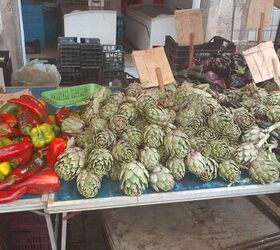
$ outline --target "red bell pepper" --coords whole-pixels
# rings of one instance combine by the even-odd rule
[[[52,124],[52,123],[47,113],[44,105],[39,100],[32,96],[28,95],[23,95],[19,97],[21,98],[19,99],[22,99],[28,101],[34,105],[39,110],[40,110],[41,113],[44,118],[44,121],[50,124]]]
[[[40,122],[40,120],[36,119],[36,117],[26,108],[21,108],[18,113],[17,115],[18,121],[18,125],[20,130],[23,135],[29,135],[29,133],[33,127],[38,125]]]
[[[60,109],[56,112],[55,117],[57,123],[60,124],[61,124],[62,120],[67,119],[70,115],[72,112],[72,110],[71,109],[67,107],[64,107]]]
[[[4,114],[0,114],[0,136],[5,137],[13,137],[18,136],[20,135],[20,131],[16,128],[15,127],[18,123],[17,117],[11,114],[7,113],[2,113]]]
[[[5,162],[3,161],[11,162],[13,166],[13,164],[24,164],[31,158],[33,151],[33,146],[31,142],[29,141],[21,141],[23,142],[15,143],[11,144],[0,148],[0,162]]]
[[[36,173],[40,172],[44,167],[45,166],[45,162],[44,158],[40,155],[36,153],[28,163],[17,168],[13,170],[8,174],[8,178],[11,177],[16,177],[15,179],[15,183],[22,181],[27,179]]]
[[[26,108],[27,109],[40,119],[41,123],[50,123],[50,121],[45,109],[42,109],[41,104],[42,103],[38,104],[39,102],[38,100],[34,101],[34,99],[22,98],[14,98],[7,101],[10,103],[12,103],[18,105],[22,108]]]
[[[0,191],[0,204],[9,203],[14,201],[18,199],[24,195],[27,191],[27,187],[21,187],[21,188],[11,191]]]
[[[67,145],[67,141],[61,138],[54,138],[51,143],[50,142],[48,153],[47,151],[46,159],[47,163],[50,168],[54,168],[55,162],[56,164],[57,159],[59,156],[65,149]]]
[[[55,192],[59,189],[60,185],[59,178],[55,171],[53,169],[47,168],[46,168],[24,181],[11,185],[7,190],[10,191],[16,190],[22,187],[27,187],[27,194],[46,194]]]
[[[3,123],[4,123],[12,127],[15,127],[18,123],[17,117],[11,114],[7,113],[2,113],[4,114],[0,114],[0,124]]]

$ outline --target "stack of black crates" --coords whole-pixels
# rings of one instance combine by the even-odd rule
[[[58,38],[58,69],[62,77],[61,84],[66,85],[74,85],[78,83],[79,83],[80,71],[80,44],[76,42],[78,41],[76,37],[62,37]]]
[[[102,83],[107,86],[112,80],[117,79],[123,80],[124,74],[124,56],[125,54],[122,45],[101,45],[100,40],[95,38],[81,38],[81,43],[77,43],[77,38],[69,37],[63,37],[58,39],[58,51],[59,55],[58,62],[58,68],[62,77],[61,85],[76,85],[82,83]]]

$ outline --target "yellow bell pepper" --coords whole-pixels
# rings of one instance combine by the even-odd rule
[[[4,162],[0,163],[0,175],[6,176],[10,173],[12,169],[10,163],[8,162]]]
[[[54,139],[55,135],[52,125],[45,123],[31,129],[30,134],[29,134],[31,138],[32,144],[33,144],[35,148],[41,148],[48,144]]]

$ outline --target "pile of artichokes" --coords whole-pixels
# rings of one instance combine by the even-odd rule
[[[104,87],[95,92],[88,104],[84,113],[79,116],[72,116],[62,121],[61,129],[75,139],[76,145],[68,148],[59,158],[55,168],[60,177],[65,180],[76,178],[78,191],[86,198],[95,197],[101,187],[102,178],[106,176],[115,181],[119,181],[120,188],[127,196],[140,196],[149,185],[156,191],[168,191],[173,189],[176,181],[180,181],[187,174],[193,174],[202,181],[211,181],[219,176],[227,182],[234,183],[240,180],[242,171],[246,171],[257,184],[273,183],[279,179],[279,163],[273,151],[277,146],[274,141],[268,142],[271,132],[279,127],[280,117],[280,93],[267,93],[262,90],[253,92],[247,89],[233,90],[228,90],[223,94],[218,95],[212,92],[208,86],[193,87],[189,83],[184,83],[178,87],[174,84],[167,85],[164,93],[157,88],[144,90],[139,83],[133,83],[126,89],[126,93],[117,91],[112,93]],[[259,119],[265,119],[273,125],[265,129],[258,126]],[[224,107],[224,103],[236,102],[240,104],[237,108]]]

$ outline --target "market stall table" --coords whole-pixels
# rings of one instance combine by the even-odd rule
[[[172,192],[158,193],[149,188],[139,197],[131,197],[125,196],[119,188],[118,182],[107,180],[109,179],[103,178],[102,187],[96,197],[91,199],[86,199],[81,196],[77,190],[75,181],[66,182],[62,182],[60,190],[56,193],[48,196],[48,201],[45,207],[45,213],[54,214],[62,213],[65,218],[68,212],[75,212],[91,210],[125,207],[138,206],[179,202],[199,200],[204,200],[243,196],[268,194],[280,192],[280,183],[279,181],[273,184],[261,185],[254,184],[247,181],[248,176],[244,175],[239,183],[235,183],[230,185],[220,178],[218,178],[210,182],[204,182],[192,175],[188,173],[183,180],[177,182],[175,187]],[[64,219],[62,225],[62,249],[66,248],[67,219]],[[46,90],[46,88],[31,88],[32,93],[37,97],[40,97],[41,92]],[[17,202],[24,203],[26,202],[20,201]]]

